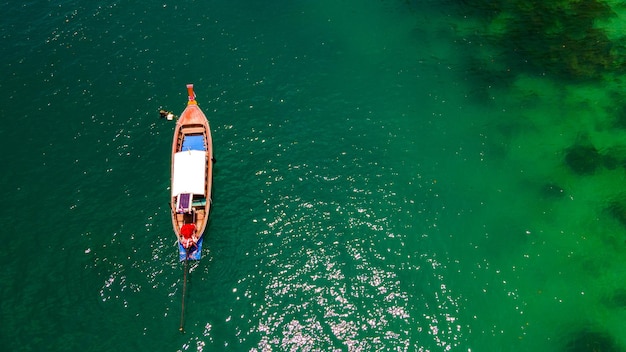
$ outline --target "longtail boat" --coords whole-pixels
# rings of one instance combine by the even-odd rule
[[[212,171],[214,162],[212,140],[209,123],[205,115],[197,104],[193,84],[187,84],[188,100],[187,105],[176,124],[173,137],[171,161],[171,215],[173,228],[178,240],[179,254],[180,260],[200,260],[202,245],[211,209]]]

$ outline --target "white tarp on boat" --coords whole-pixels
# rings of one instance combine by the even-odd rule
[[[177,196],[182,193],[205,194],[206,159],[205,152],[203,151],[190,150],[176,153],[174,157],[174,173],[172,183],[172,197]]]

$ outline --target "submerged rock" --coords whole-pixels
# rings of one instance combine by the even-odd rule
[[[596,169],[604,164],[604,159],[600,154],[595,147],[588,145],[574,145],[566,150],[565,161],[570,169],[577,174],[582,175],[586,175],[593,174],[596,170]]]
[[[607,73],[623,73],[626,66],[622,36],[613,39],[613,29],[604,23],[612,24],[617,15],[609,3],[602,0],[555,0],[551,1],[523,0],[466,0],[460,2],[463,15],[481,19],[486,23],[487,33],[483,37],[473,38],[471,42],[481,41],[487,44],[492,44],[495,51],[502,53],[502,64],[495,64],[491,56],[484,60],[484,48],[482,44],[477,56],[486,62],[480,66],[496,72],[498,77],[505,77],[509,78],[517,73],[527,73],[553,76],[566,82],[575,81],[593,81],[602,80]],[[505,67],[506,71],[502,72],[500,67]]]
[[[626,226],[626,202],[614,201],[608,206],[608,210],[611,215],[624,226]]]
[[[616,352],[621,350],[616,343],[608,334],[601,332],[586,330],[577,331],[568,342],[564,350],[566,352],[592,352],[596,351],[609,352]]]

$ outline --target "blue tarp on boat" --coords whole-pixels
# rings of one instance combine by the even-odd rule
[[[200,135],[191,135],[189,136],[185,136],[183,142],[182,147],[182,151],[195,150],[204,151],[206,150],[204,140],[204,136]]]
[[[197,247],[193,247],[187,258],[187,252],[180,242],[178,242],[179,250],[179,257],[180,261],[183,261],[187,259],[190,260],[200,260],[201,258],[201,252],[203,240],[204,236],[201,236],[197,243]]]

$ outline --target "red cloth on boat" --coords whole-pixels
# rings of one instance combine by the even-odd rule
[[[186,238],[191,238],[196,228],[195,224],[184,224],[181,228],[180,232],[183,237]]]

